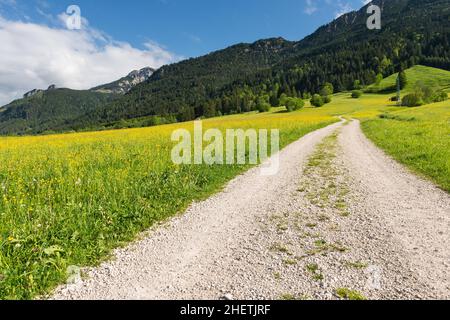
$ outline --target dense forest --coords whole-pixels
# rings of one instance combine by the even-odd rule
[[[119,95],[101,93],[97,92],[66,89],[54,89],[40,92],[35,95],[15,101],[0,110],[0,133],[7,134],[15,133],[20,134],[32,134],[57,131],[63,131],[72,127],[74,119],[83,115],[88,114],[113,101]]]
[[[123,96],[103,99],[87,110],[79,110],[51,123],[25,119],[20,115],[8,113],[8,109],[0,113],[0,133],[41,133],[47,130],[79,130],[87,128],[118,127],[190,120],[200,117],[208,117],[257,110],[262,103],[278,107],[281,96],[308,98],[319,92],[324,83],[330,82],[336,91],[354,89],[355,81],[361,85],[372,84],[380,78],[417,64],[421,64],[450,70],[450,0],[377,0],[372,2],[382,7],[382,30],[367,30],[367,5],[358,11],[349,13],[320,28],[313,34],[298,42],[287,41],[281,38],[261,40],[251,44],[241,44],[197,58],[187,60],[160,68],[145,82],[136,86]]]

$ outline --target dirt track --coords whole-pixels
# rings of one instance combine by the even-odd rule
[[[53,299],[218,299],[224,296],[240,299],[338,299],[337,288],[352,289],[369,299],[434,298],[450,298],[449,269],[450,265],[450,195],[408,172],[377,149],[361,133],[358,121],[345,125],[338,123],[310,134],[287,147],[280,154],[280,172],[274,177],[261,176],[259,168],[255,168],[231,181],[224,191],[200,203],[193,204],[186,213],[148,231],[142,240],[115,252],[115,259],[87,272],[88,279],[58,289]]]

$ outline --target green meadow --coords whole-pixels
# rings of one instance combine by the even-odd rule
[[[363,131],[374,143],[388,154],[418,174],[431,180],[444,190],[450,193],[450,100],[442,102],[430,104],[415,108],[386,107],[390,104],[385,101],[386,108],[378,109],[379,114],[374,117],[365,118],[362,124]],[[418,65],[405,71],[408,81],[406,88],[402,91],[402,95],[413,91],[415,83],[420,81],[433,88],[450,92],[450,72],[443,70]],[[395,85],[396,75],[392,75],[381,82],[380,87],[385,88]],[[392,94],[383,96],[388,99]]]
[[[406,70],[405,71],[407,78],[407,83],[405,88],[403,89],[402,93],[409,93],[413,91],[415,84],[419,81],[423,82],[426,85],[431,87],[435,89],[439,89],[446,90],[448,93],[450,90],[450,72],[445,70],[424,66],[418,65]],[[396,86],[396,81],[398,74],[394,74],[382,80],[379,86],[372,85],[367,88],[372,89],[376,89],[382,91],[389,91],[390,88],[395,90]]]

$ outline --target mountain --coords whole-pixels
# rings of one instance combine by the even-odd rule
[[[139,117],[158,116],[176,116],[179,121],[190,120],[199,117],[243,112],[255,109],[261,98],[272,101],[275,106],[280,94],[296,96],[318,92],[323,82],[331,82],[338,91],[350,89],[356,79],[364,85],[373,83],[378,73],[388,76],[398,71],[419,64],[450,70],[450,0],[378,0],[371,2],[382,8],[382,30],[368,30],[366,25],[368,4],[359,10],[344,15],[319,29],[311,35],[298,42],[287,41],[281,38],[261,40],[251,44],[240,44],[201,57],[162,67],[153,74],[149,80],[135,87],[122,97],[106,107],[79,119],[92,124],[99,123],[105,124]]]
[[[139,70],[135,70],[131,72],[125,77],[111,83],[99,86],[91,89],[91,91],[105,93],[124,94],[128,92],[135,86],[139,84],[148,80],[155,71],[155,69],[148,67]]]
[[[114,82],[96,87],[89,90],[83,90],[59,89],[54,85],[50,85],[47,90],[35,89],[25,93],[22,99],[16,100],[0,109],[0,134],[37,134],[52,131],[63,131],[81,128],[73,126],[76,119],[97,110],[113,101],[129,91],[135,86],[147,80],[148,80],[155,70],[149,67],[133,71],[126,76]]]
[[[366,23],[368,17],[366,5],[359,10],[344,15],[322,27],[301,41],[288,41],[282,38],[260,40],[252,44],[243,43],[196,58],[165,66],[157,70],[147,79],[129,90],[125,85],[122,94],[104,104],[99,104],[82,114],[77,113],[54,129],[60,130],[141,125],[148,122],[141,120],[157,118],[163,121],[184,121],[193,119],[255,110],[260,102],[265,100],[276,106],[282,93],[291,96],[307,96],[318,91],[323,83],[331,82],[337,91],[350,89],[356,79],[364,85],[373,83],[378,73],[388,76],[398,71],[419,64],[450,70],[450,0],[376,0],[372,2],[382,8],[382,30],[367,30]],[[110,87],[123,88],[114,84],[93,88],[94,92],[116,92]],[[2,133],[20,132],[10,127],[9,131],[0,129]],[[0,128],[3,128],[4,116],[0,111]],[[23,122],[32,128],[32,122],[22,118]]]

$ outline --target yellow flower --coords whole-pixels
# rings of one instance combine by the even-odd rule
[[[15,239],[14,238],[13,236],[9,236],[7,240],[10,242],[11,242]]]

